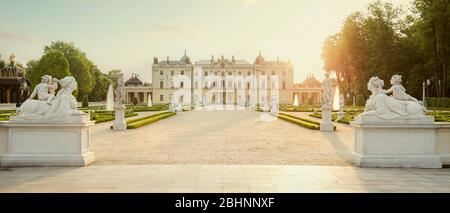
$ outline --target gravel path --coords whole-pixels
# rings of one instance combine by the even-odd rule
[[[232,165],[236,164],[277,165],[350,165],[348,158],[352,150],[353,136],[350,126],[337,124],[338,128],[335,133],[326,133],[315,130],[310,130],[282,120],[266,121],[261,121],[260,118],[264,113],[252,111],[191,111],[184,112],[138,129],[121,132],[114,132],[109,129],[112,122],[97,125],[93,127],[91,137],[92,141],[91,148],[97,157],[96,165],[133,164],[217,164]],[[148,115],[152,113],[142,113],[138,116]],[[308,115],[299,113],[299,117]]]

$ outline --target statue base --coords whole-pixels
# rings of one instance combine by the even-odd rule
[[[125,106],[118,106],[120,107],[115,107],[115,119],[113,123],[113,130],[116,131],[123,131],[127,130],[127,125],[125,119]]]
[[[1,166],[12,167],[35,166],[85,166],[95,161],[95,157],[93,153],[89,151],[90,134],[89,129],[95,123],[91,121],[81,122],[73,122],[76,120],[89,120],[88,115],[83,115],[82,118],[75,118],[68,122],[65,123],[60,120],[54,122],[50,121],[28,121],[12,117],[13,121],[2,123],[3,128],[7,130],[8,135],[5,149],[0,159]]]
[[[406,119],[386,120],[373,116],[358,116],[351,124],[354,128],[354,136],[355,138],[354,151],[351,159],[354,164],[361,167],[391,167],[400,168],[404,167],[419,168],[442,168],[442,163],[437,149],[436,136],[436,130],[439,126],[434,123],[434,118],[430,116],[426,116],[415,119]]]
[[[320,123],[320,131],[330,132],[334,131],[334,125],[332,121],[332,107],[324,106],[322,108],[322,119]]]

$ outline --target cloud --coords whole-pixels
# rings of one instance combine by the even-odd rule
[[[19,41],[23,41],[27,42],[36,43],[40,41],[40,39],[36,37],[32,37],[18,34],[9,32],[1,32],[0,30],[0,40],[8,40]]]

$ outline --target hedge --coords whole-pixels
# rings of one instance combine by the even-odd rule
[[[427,107],[444,108],[450,108],[450,98],[446,98],[442,97],[443,98],[432,97],[428,97],[430,98],[426,98],[426,101]]]
[[[302,120],[280,114],[279,113],[278,118],[279,118],[287,121],[304,127],[307,128],[315,130],[320,130],[320,125],[319,125],[312,123],[306,122]]]
[[[298,119],[306,122],[311,123],[318,125],[320,125],[320,122],[319,122],[312,120],[304,118],[298,117],[288,114],[283,113],[279,113],[279,115],[281,115],[289,117],[296,119]]]
[[[167,118],[172,116],[176,114],[176,112],[168,112],[160,114],[159,115],[148,118],[142,120],[127,124],[127,129],[134,129],[150,124],[159,120]]]
[[[114,115],[110,116],[100,116],[99,118],[95,119],[95,122],[96,124],[105,122],[112,121],[116,118],[115,117]],[[129,117],[137,116],[139,114],[132,112],[134,113],[126,113],[125,116],[126,118]]]

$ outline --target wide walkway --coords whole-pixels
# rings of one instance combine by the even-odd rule
[[[402,192],[450,192],[450,169],[376,169],[349,167],[321,166],[292,166],[262,165],[126,165],[116,165],[114,166],[91,166],[80,168],[60,168],[56,167],[38,168],[24,168],[0,169],[0,192],[163,192],[235,192],[249,192],[253,193],[264,192]]]
[[[344,125],[340,127],[333,133],[326,133],[315,130],[311,130],[282,120],[266,121],[260,117],[269,115],[254,111],[208,111],[192,111],[179,113],[174,116],[140,128],[135,130],[130,130],[122,132],[114,132],[109,129],[111,123],[99,124],[92,128],[91,135],[91,150],[95,153],[97,160],[94,165],[169,164],[182,164],[259,165],[334,165],[349,166],[348,158],[353,148],[353,135],[350,127]]]

